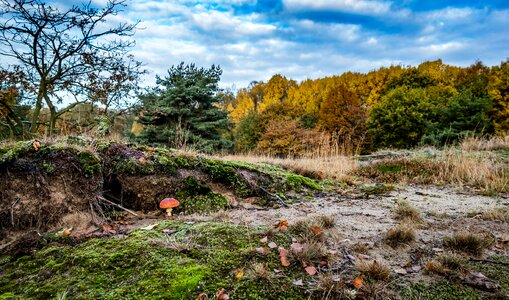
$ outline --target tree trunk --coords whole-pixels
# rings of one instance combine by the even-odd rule
[[[42,95],[38,95],[38,97],[35,108],[33,113],[31,122],[30,131],[32,134],[36,132],[38,129],[38,121],[41,109],[42,109]]]

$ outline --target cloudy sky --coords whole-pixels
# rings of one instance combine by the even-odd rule
[[[255,0],[194,1],[180,0],[169,1],[147,0],[127,0],[128,7],[118,18],[141,22],[135,38],[137,44],[134,50],[135,57],[144,62],[150,73],[148,81],[153,81],[155,74],[164,75],[169,66],[183,61],[195,63],[200,66],[220,65],[223,69],[222,86],[244,87],[252,80],[267,80],[276,72],[297,80],[327,76],[349,71],[365,72],[379,67],[393,64],[416,65],[423,61],[442,58],[445,63],[466,66],[479,59],[488,65],[494,65],[509,57],[509,0],[428,0],[424,1],[412,0],[391,1],[378,0]],[[104,0],[94,0],[98,3]]]

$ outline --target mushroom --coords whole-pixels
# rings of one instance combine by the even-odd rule
[[[163,199],[160,203],[160,208],[166,209],[167,215],[169,216],[173,215],[171,213],[173,208],[179,206],[179,201],[173,198],[165,198],[167,199]]]

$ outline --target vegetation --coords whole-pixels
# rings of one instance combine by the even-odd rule
[[[188,146],[202,151],[209,152],[231,148],[231,142],[222,138],[221,133],[226,131],[230,125],[226,112],[219,109],[217,105],[220,99],[215,95],[218,91],[218,83],[222,72],[220,68],[213,65],[210,69],[196,68],[194,64],[188,65],[181,64],[177,66],[172,66],[168,71],[168,76],[163,79],[158,77],[158,82],[164,89],[157,89],[153,92],[143,96],[139,115],[138,122],[146,126],[136,139],[141,142],[152,145],[160,146],[164,145],[173,148],[184,148]]]

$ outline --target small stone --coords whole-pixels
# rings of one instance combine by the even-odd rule
[[[408,273],[406,270],[407,269],[401,268],[397,268],[393,271],[397,274],[404,275]]]

